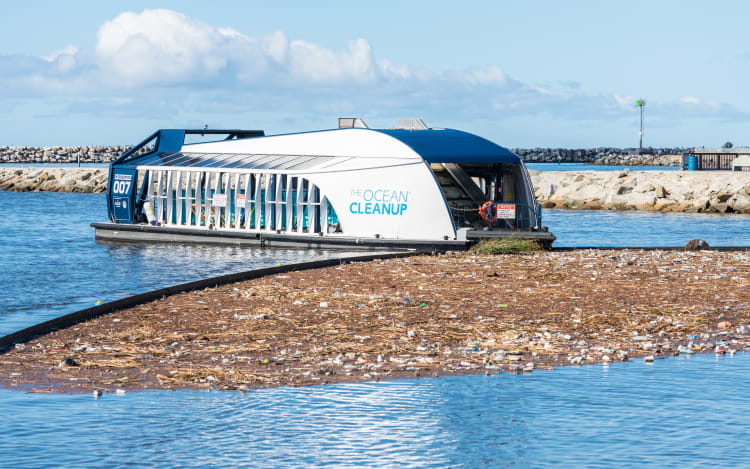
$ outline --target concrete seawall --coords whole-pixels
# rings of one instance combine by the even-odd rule
[[[530,171],[537,197],[544,208],[666,211],[687,212],[750,213],[750,172],[626,171]],[[98,193],[106,192],[107,168],[33,168],[0,168],[0,190],[25,192],[38,191]]]

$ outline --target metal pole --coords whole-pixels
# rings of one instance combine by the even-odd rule
[[[640,108],[640,132],[639,155],[642,154],[643,146],[643,131],[644,127],[643,120],[643,114],[644,112],[645,100],[640,99],[642,100],[638,100],[638,105]]]
[[[640,139],[639,148],[639,154],[643,153],[642,152],[643,128],[643,106],[641,103],[640,110],[640,131],[639,135]]]

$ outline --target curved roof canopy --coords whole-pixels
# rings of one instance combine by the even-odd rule
[[[395,129],[376,129],[375,131],[383,133],[401,141],[407,145],[428,162],[433,163],[520,163],[520,158],[511,151],[477,135],[453,129],[435,129],[417,130]]]
[[[185,130],[160,130],[113,162],[113,166],[127,167],[162,166],[269,169],[294,171],[307,170],[343,170],[399,164],[411,164],[415,162],[468,164],[507,163],[520,164],[520,158],[509,150],[474,134],[453,129],[375,129],[349,128],[237,139],[191,144],[184,144]],[[155,148],[150,152],[135,154],[149,141],[155,141]]]

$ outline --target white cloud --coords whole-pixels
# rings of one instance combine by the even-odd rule
[[[614,95],[613,97],[617,105],[618,106],[623,109],[634,109],[637,99],[633,96],[624,96]]]
[[[504,85],[507,81],[507,77],[504,71],[500,67],[493,65],[483,69],[474,70],[467,73],[466,72],[465,79],[468,83],[475,85]]]
[[[72,56],[76,55],[79,51],[79,48],[73,45],[69,45],[58,51],[52,53],[46,56],[43,56],[40,58],[48,62],[53,62],[60,57],[65,55]]]
[[[289,45],[289,41],[283,31],[276,31],[263,37],[261,41],[264,53],[273,59],[277,63],[283,63],[286,59]]]
[[[351,83],[373,83],[376,78],[376,70],[370,45],[365,39],[357,39],[350,42],[346,51],[338,53],[326,48],[301,40],[291,41],[288,54],[288,69],[292,77],[303,81],[308,80],[313,82],[332,83],[346,82]]]
[[[714,115],[721,118],[736,117],[741,114],[737,109],[730,105],[714,99],[706,99],[693,96],[683,96],[679,98],[679,102],[672,106],[675,114],[686,116]]]
[[[700,104],[701,100],[699,98],[691,96],[683,96],[679,98],[680,103],[691,104]]]
[[[102,73],[108,80],[134,85],[157,83],[167,84],[214,76],[227,65],[227,58],[221,51],[221,47],[232,41],[248,41],[244,36],[225,30],[219,30],[199,21],[191,19],[180,13],[168,10],[146,10],[141,13],[126,12],[103,24],[97,34],[96,59]]]
[[[0,56],[0,99],[67,97],[70,101],[65,111],[91,114],[99,112],[117,115],[145,113],[164,115],[182,112],[234,112],[238,109],[253,111],[277,110],[292,113],[343,113],[373,116],[422,115],[439,121],[478,118],[497,120],[546,114],[568,121],[588,121],[619,118],[635,113],[635,97],[588,93],[568,83],[554,82],[541,85],[521,82],[511,77],[498,65],[462,70],[432,70],[396,63],[384,57],[377,57],[371,44],[364,38],[353,39],[336,50],[301,39],[291,39],[281,30],[259,37],[254,37],[233,29],[211,25],[172,10],[156,9],[121,14],[100,26],[93,47],[80,48],[70,45],[43,57]],[[672,103],[650,103],[650,112],[676,116],[719,115],[748,116],[721,102],[685,96]]]
[[[406,64],[393,64],[389,59],[379,59],[377,62],[377,68],[384,79],[389,80],[396,79],[405,80],[410,78],[413,75]]]

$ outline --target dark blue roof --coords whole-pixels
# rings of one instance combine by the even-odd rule
[[[477,135],[453,129],[406,130],[402,129],[373,129],[399,140],[410,147],[417,153],[430,163],[520,163],[520,158],[511,151]]]

